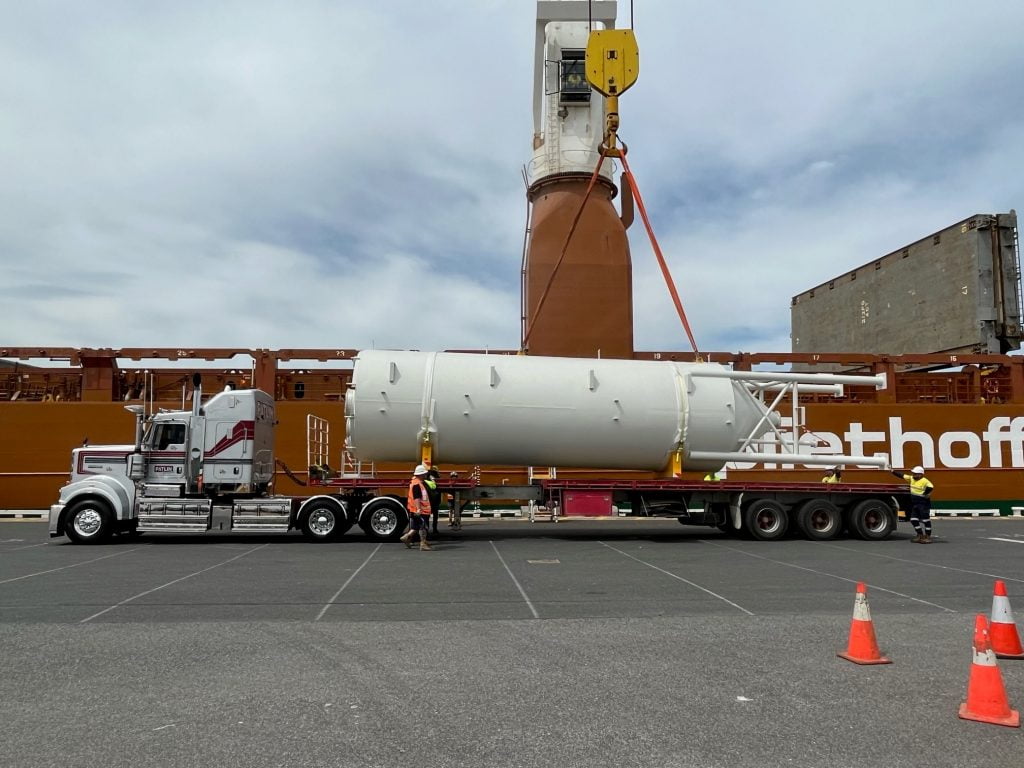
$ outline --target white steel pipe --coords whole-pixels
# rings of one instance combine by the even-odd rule
[[[813,384],[799,383],[799,394],[829,394],[837,397],[844,395],[844,387],[840,384]],[[776,384],[758,385],[752,388],[756,391],[769,391],[774,392],[791,387],[792,383],[774,383]]]
[[[689,371],[688,375],[697,377],[724,378],[752,381],[759,381],[780,383],[791,382],[814,384],[836,384],[862,386],[872,385],[877,389],[884,389],[886,385],[886,374],[868,375],[836,374],[824,373],[780,373],[760,371],[736,371],[722,368],[716,369],[705,369]]]
[[[850,464],[872,466],[887,470],[889,466],[889,457],[884,455],[861,456],[818,454],[800,454],[780,452],[773,453],[751,452],[725,452],[693,451],[690,455],[693,459],[703,462],[711,461],[721,463],[733,461],[740,462],[802,464],[828,466],[843,464]]]

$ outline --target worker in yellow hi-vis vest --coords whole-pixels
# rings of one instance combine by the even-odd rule
[[[932,528],[930,518],[930,496],[934,489],[934,485],[924,476],[924,470],[922,466],[915,466],[909,474],[896,470],[892,470],[892,474],[905,480],[910,486],[912,499],[911,508],[908,513],[911,524],[914,526],[917,536],[910,541],[914,543],[931,543]]]

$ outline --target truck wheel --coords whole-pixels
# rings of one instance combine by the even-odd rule
[[[743,516],[744,528],[749,535],[756,539],[765,541],[781,539],[785,534],[789,523],[787,510],[776,501],[769,499],[758,499],[751,502],[744,511]]]
[[[887,538],[896,527],[896,515],[892,508],[886,503],[879,499],[864,499],[853,506],[849,514],[849,528],[858,537],[865,540],[875,541]]]
[[[367,503],[361,516],[360,526],[369,538],[378,541],[397,541],[408,524],[408,515],[403,504],[399,500],[388,497],[382,497],[374,499]]]
[[[841,531],[843,527],[842,515],[837,506],[825,499],[812,499],[803,503],[799,508],[796,515],[797,526],[803,535],[808,539],[821,541],[834,539]]]
[[[300,523],[301,530],[307,539],[318,542],[326,542],[339,538],[349,527],[344,509],[340,504],[327,499],[322,499],[309,503],[303,513]]]
[[[77,544],[90,543],[97,543],[107,540],[111,533],[113,525],[112,521],[113,516],[107,504],[101,501],[88,499],[73,503],[67,511],[65,519],[65,533],[72,542]]]

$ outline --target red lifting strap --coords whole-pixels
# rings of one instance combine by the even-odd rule
[[[672,277],[651,225],[637,184],[626,159],[626,151],[617,154],[623,162],[624,175],[632,191],[664,278],[677,312],[695,355],[699,356],[699,351]],[[551,272],[534,313],[535,323],[546,300],[556,274],[564,259],[586,203],[597,180],[606,154],[602,151],[585,193],[566,236],[560,255]],[[524,334],[521,347],[525,351],[534,326],[532,322]]]
[[[698,347],[692,332],[672,277],[657,240],[650,222],[637,184],[628,164],[625,152],[620,155],[623,164],[624,174],[631,188],[650,240],[653,249],[677,312],[695,355],[699,355]]]

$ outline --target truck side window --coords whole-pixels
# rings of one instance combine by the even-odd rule
[[[165,450],[172,445],[184,445],[185,439],[185,425],[176,423],[158,424],[156,433],[155,446],[157,450]]]

